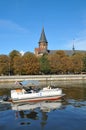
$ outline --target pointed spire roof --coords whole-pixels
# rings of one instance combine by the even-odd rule
[[[74,52],[75,48],[73,43],[73,48],[72,48]]]
[[[45,27],[43,27],[40,38],[39,43],[43,42],[48,43],[45,35],[44,28]]]
[[[75,39],[73,39],[73,46],[72,50],[75,51],[75,46],[74,45]]]

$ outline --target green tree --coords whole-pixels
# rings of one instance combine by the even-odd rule
[[[43,74],[50,74],[51,72],[50,65],[48,60],[47,55],[44,55],[39,58],[40,68],[40,72]]]

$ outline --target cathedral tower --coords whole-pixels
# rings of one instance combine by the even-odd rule
[[[44,50],[47,51],[48,44],[45,34],[44,29],[43,27],[41,34],[39,42],[39,48]]]
[[[44,30],[44,29],[43,27],[40,38],[38,44],[39,42],[39,48],[35,48],[35,53],[37,56],[42,55],[46,53],[48,53],[48,44]]]

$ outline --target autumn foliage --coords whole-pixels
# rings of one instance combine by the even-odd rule
[[[55,53],[51,54],[46,54],[40,57],[36,57],[35,54],[31,53],[32,52],[27,52],[23,55],[18,51],[17,50],[13,50],[9,55],[0,55],[0,75],[28,75],[45,74],[76,74],[84,72],[86,72],[86,54],[84,53],[74,53],[74,54],[70,56],[66,55],[64,51],[56,51]]]

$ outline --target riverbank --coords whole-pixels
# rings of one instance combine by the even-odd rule
[[[59,87],[65,87],[70,86],[71,83],[71,87],[75,87],[77,85],[79,88],[80,84],[86,84],[86,75],[32,75],[30,76],[0,76],[0,88],[15,88],[19,86],[14,83],[17,81],[32,80],[38,81],[40,82],[36,85],[39,87],[41,86],[42,87],[46,86],[51,85]]]
[[[41,82],[44,81],[66,81],[79,80],[86,80],[86,75],[82,74],[78,75],[26,75],[20,76],[22,75],[10,76],[0,76],[0,82],[13,82],[17,81],[30,80],[37,80]]]

